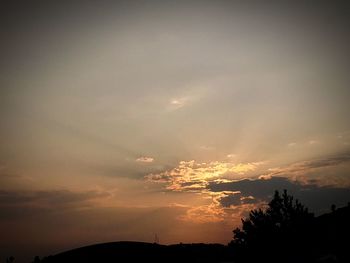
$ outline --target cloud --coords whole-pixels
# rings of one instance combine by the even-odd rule
[[[241,193],[232,195],[231,199],[234,200],[238,199],[243,196],[252,196],[256,199],[268,200],[271,197],[275,190],[281,189],[296,190],[298,184],[292,182],[286,178],[282,177],[274,177],[270,179],[260,179],[254,180],[246,179],[234,182],[218,183],[213,182],[208,185],[207,189],[213,192],[233,191],[235,192],[239,191]]]
[[[96,191],[87,191],[75,192],[67,190],[38,191],[8,191],[0,190],[0,207],[9,206],[26,206],[30,205],[50,207],[55,206],[67,206],[73,204],[81,204],[86,201],[97,199],[110,197],[112,195],[108,192]]]
[[[185,106],[188,101],[188,98],[187,97],[184,97],[180,98],[174,98],[170,100],[169,105],[169,109],[172,110],[176,110],[181,108]]]
[[[143,163],[150,163],[154,162],[154,158],[150,157],[147,157],[143,156],[138,158],[137,157],[136,162]]]
[[[165,183],[167,184],[166,189],[174,191],[198,191],[205,188],[209,182],[224,179],[229,175],[234,175],[239,178],[248,172],[255,171],[258,166],[262,164],[261,162],[241,163],[236,164],[228,162],[221,162],[217,161],[206,163],[200,163],[193,160],[189,161],[181,161],[176,168],[157,173],[152,173],[144,177],[149,181],[154,182]]]
[[[201,150],[210,151],[208,150],[213,150],[216,148],[212,146],[203,145],[199,147]]]
[[[335,179],[339,174],[330,176],[329,172],[338,172],[344,165],[347,172],[350,159],[350,154],[346,152],[337,155],[294,163],[285,167],[271,168],[266,171],[261,171],[263,162],[239,163],[214,161],[206,163],[201,163],[194,161],[182,161],[174,168],[161,172],[148,174],[145,178],[148,182],[160,183],[165,190],[179,192],[190,192],[198,194],[210,203],[192,206],[179,219],[198,223],[229,222],[245,215],[252,209],[266,205],[272,197],[275,190],[283,191],[284,189],[300,200],[315,213],[327,212],[332,204],[345,205],[350,199],[350,194],[348,172],[343,176],[344,181]]]
[[[210,192],[217,192],[219,193],[227,191],[225,195],[220,197],[218,200],[223,207],[238,206],[245,204],[255,204],[267,202],[271,199],[275,190],[283,191],[285,189],[296,198],[297,198],[314,212],[318,213],[330,211],[329,210],[332,204],[336,204],[340,206],[345,205],[350,201],[350,188],[345,188],[326,186],[320,186],[316,184],[303,184],[297,181],[292,181],[284,177],[273,177],[269,179],[242,180],[234,182],[224,183],[210,183],[207,187]],[[230,191],[234,191],[234,193],[230,193]]]
[[[319,141],[315,140],[311,140],[307,143],[310,145],[316,145],[320,143]]]
[[[235,180],[240,179],[250,172],[254,172],[262,162],[242,163],[221,162],[217,161],[206,163],[200,163],[192,160],[190,161],[181,161],[177,167],[162,172],[149,174],[145,177],[147,181],[151,182],[164,184],[165,189],[169,191],[182,192],[193,192],[201,195],[203,199],[207,199],[209,203],[204,205],[203,204],[190,207],[185,214],[180,216],[179,219],[185,221],[197,223],[207,223],[230,222],[239,219],[242,213],[246,212],[243,208],[238,212],[228,206],[223,205],[224,201],[220,202],[224,198],[231,198],[233,194],[237,194],[233,191],[224,191],[216,192],[212,190],[207,186],[216,183],[232,182],[232,176]],[[244,207],[250,209],[257,204],[251,201],[254,197],[242,197],[241,205],[248,205]]]
[[[258,200],[252,196],[243,196],[240,194],[229,194],[221,198],[220,199],[220,203],[223,207],[238,206],[245,204],[254,204],[258,203]]]
[[[291,178],[298,181],[306,184],[313,183],[317,183],[321,185],[327,185],[350,186],[350,182],[346,172],[345,176],[342,175],[341,166],[348,166],[350,163],[350,153],[348,152],[343,153],[327,157],[306,161],[299,162],[283,167],[270,168],[267,172],[261,175],[260,178],[282,177],[286,177]],[[328,169],[332,169],[332,177],[328,173]],[[336,167],[339,171],[335,173]],[[346,177],[345,179],[341,177]]]
[[[5,166],[7,165],[1,165],[0,163],[0,180],[7,179],[17,179],[22,178],[22,179],[26,177],[24,176],[23,176],[16,172],[12,171]]]
[[[178,219],[185,221],[188,221],[198,223],[212,223],[221,222],[225,220],[225,213],[223,209],[223,208],[218,206],[213,203],[214,204],[197,206],[191,208],[187,210],[185,214],[178,217]]]
[[[206,222],[221,222],[225,220],[231,220],[246,213],[251,209],[265,205],[272,197],[275,190],[283,191],[285,189],[317,213],[328,212],[331,204],[344,205],[350,200],[350,189],[344,184],[329,182],[330,178],[335,179],[327,174],[327,168],[333,172],[343,165],[348,165],[350,160],[350,153],[343,153],[334,156],[299,162],[280,168],[273,168],[259,174],[257,169],[263,162],[241,163],[222,162],[216,161],[205,163],[199,163],[195,161],[181,161],[177,167],[158,173],[152,173],[146,176],[146,180],[157,183],[162,183],[162,187],[169,191],[184,192],[194,192],[202,195],[204,199],[212,200],[209,204],[193,206],[180,219],[201,223]],[[255,173],[254,177],[248,176],[250,172]],[[239,208],[240,213],[234,212]],[[346,176],[348,185],[350,180]]]

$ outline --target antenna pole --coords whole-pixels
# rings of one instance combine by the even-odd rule
[[[155,244],[159,244],[159,238],[157,234],[158,233],[155,233],[154,242]]]

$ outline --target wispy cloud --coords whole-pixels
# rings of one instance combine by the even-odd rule
[[[309,140],[308,143],[310,145],[316,145],[320,143],[318,140]]]
[[[181,108],[188,104],[189,100],[189,98],[187,97],[181,97],[179,98],[174,98],[169,101],[168,108],[170,110],[176,110]]]
[[[337,177],[333,175],[332,177],[328,176],[325,179],[322,175],[327,168],[334,168],[341,165],[350,164],[350,154],[346,152],[346,153],[336,155],[328,157],[311,160],[298,162],[282,167],[269,168],[267,172],[259,177],[267,179],[267,178],[276,177],[280,176],[294,179],[307,184],[310,182],[314,183],[317,182],[322,185],[329,184],[337,184]],[[309,175],[319,173],[315,178]],[[348,181],[346,185],[350,185]]]
[[[82,205],[84,203],[88,201],[104,198],[107,198],[111,196],[111,193],[104,191],[96,191],[92,190],[88,191],[76,191],[64,190],[30,191],[8,191],[0,190],[0,207],[5,206],[24,206],[31,205],[29,206],[52,207],[52,206],[59,207],[67,207],[76,204]]]
[[[150,163],[154,162],[154,158],[150,157],[143,156],[138,158],[137,157],[136,162],[143,163]]]
[[[199,147],[201,150],[208,151],[216,149],[214,148],[216,147],[205,145],[203,145]]]

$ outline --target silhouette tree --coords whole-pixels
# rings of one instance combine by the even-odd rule
[[[331,211],[334,212],[336,211],[336,206],[337,205],[333,204],[331,206]]]
[[[230,245],[233,247],[238,261],[246,261],[250,262],[258,259],[270,262],[285,261],[286,253],[293,253],[292,257],[292,261],[296,260],[300,260],[307,247],[307,238],[302,238],[308,230],[309,225],[314,216],[313,214],[308,212],[308,209],[297,200],[296,200],[284,190],[282,195],[276,190],[273,198],[268,204],[267,209],[256,209],[251,211],[247,219],[242,219],[242,229],[237,228],[233,231],[234,237]]]
[[[33,263],[40,263],[41,261],[39,256],[35,256],[32,262]]]

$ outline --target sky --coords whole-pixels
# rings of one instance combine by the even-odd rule
[[[13,255],[20,260],[57,253],[63,250],[95,243],[123,240],[153,242],[156,233],[162,244],[185,242],[228,243],[232,238],[232,231],[252,209],[266,205],[275,190],[287,189],[316,215],[330,211],[331,205],[344,206],[350,201],[350,77],[348,72],[350,55],[350,8],[346,1],[263,1],[151,1],[57,1],[5,1],[1,4],[0,117],[0,258]]]

